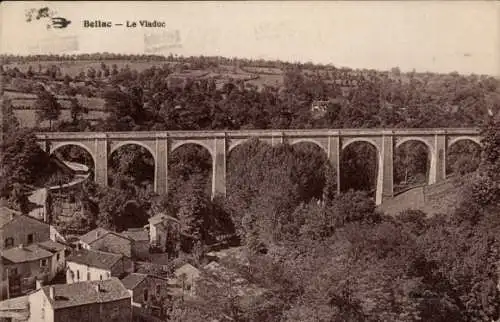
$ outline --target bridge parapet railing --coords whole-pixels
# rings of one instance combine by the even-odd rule
[[[210,138],[227,137],[232,138],[255,137],[319,137],[338,136],[342,137],[359,136],[378,136],[382,135],[405,136],[423,136],[440,134],[455,135],[479,135],[481,130],[474,128],[442,128],[426,129],[420,128],[405,129],[399,128],[389,129],[360,128],[356,129],[292,129],[248,130],[226,131],[166,131],[106,132],[42,132],[36,134],[39,139],[62,140],[76,140],[103,139],[107,138],[112,139],[152,139],[172,137],[173,138]]]

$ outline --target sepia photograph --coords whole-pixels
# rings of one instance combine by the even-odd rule
[[[493,1],[2,1],[0,9],[0,322],[500,322],[500,3]]]

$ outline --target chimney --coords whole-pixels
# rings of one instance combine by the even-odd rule
[[[38,279],[36,281],[36,290],[39,290],[43,285],[43,281]]]
[[[49,289],[49,295],[50,299],[54,300],[55,298],[55,291],[53,286],[50,286]]]

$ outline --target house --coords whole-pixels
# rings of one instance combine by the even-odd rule
[[[22,295],[35,289],[36,281],[40,281],[45,283],[53,280],[56,275],[65,270],[65,246],[53,241],[49,240],[44,242],[28,245],[26,246],[22,245],[4,250],[1,257],[4,280],[8,282],[4,287],[3,297],[13,297]]]
[[[66,268],[66,260],[65,258],[66,246],[60,243],[50,240],[36,244],[40,247],[54,254],[51,259],[51,271],[54,272],[54,276],[59,273],[64,271]]]
[[[2,252],[0,263],[0,298],[3,299],[9,297],[19,296],[35,289],[36,280],[47,282],[52,280],[56,274],[65,268],[65,245],[51,240],[51,229],[49,225],[11,209],[4,207],[0,207],[0,248]]]
[[[102,280],[106,280],[112,277],[120,277],[126,274],[134,271],[134,264],[130,259],[122,254],[117,254],[93,250],[79,249],[72,254],[66,259],[67,269],[66,280],[67,284],[83,281]]]
[[[121,232],[121,235],[126,237],[132,240],[132,250],[131,248],[132,257],[141,259],[147,257],[149,253],[150,244],[149,243],[149,234],[147,230],[143,228],[132,228],[125,231]]]
[[[122,254],[128,257],[132,257],[132,248],[133,240],[125,236],[118,233],[107,230],[103,228],[97,228],[80,237],[78,243],[83,249],[91,250],[89,249],[118,254]]]
[[[8,282],[8,289],[5,295],[8,298],[20,296],[30,291],[35,289],[36,281],[39,280],[46,282],[50,281],[56,274],[51,268],[53,253],[40,247],[36,244],[25,246],[21,245],[17,247],[7,249],[2,252],[2,263],[4,267],[4,277]]]
[[[167,215],[163,213],[161,213],[149,218],[147,228],[149,231],[149,235],[150,243],[151,247],[156,248],[163,252],[167,251],[168,245],[169,247],[168,241],[173,234],[177,234],[179,230],[179,221],[175,218]]]
[[[37,322],[41,321],[50,322],[81,322],[85,321],[100,322],[132,322],[132,312],[130,294],[120,281],[114,278],[104,281],[81,282],[72,284],[58,284],[39,288],[34,292],[25,296],[0,302],[0,317],[15,321]]]
[[[39,242],[42,242],[50,239],[50,227],[49,225],[38,220],[22,214],[14,210],[4,207],[0,207],[0,250],[3,250],[21,245],[28,245]]]
[[[143,314],[152,315],[158,317],[163,317],[165,312],[162,311],[163,303],[170,298],[169,287],[171,283],[168,279],[148,274],[132,273],[120,280],[131,295],[131,299],[133,310],[137,311]]]

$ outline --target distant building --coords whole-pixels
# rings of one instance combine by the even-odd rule
[[[67,267],[66,281],[68,284],[83,281],[102,280],[106,280],[112,277],[121,277],[134,271],[134,265],[131,259],[121,254],[116,254],[93,250],[81,249],[76,251],[66,259]]]
[[[97,228],[80,237],[77,243],[81,248],[97,250],[118,254],[122,254],[128,257],[143,258],[149,254],[149,236],[148,231],[144,228],[135,228],[124,231],[121,233],[114,232],[103,228]]]
[[[155,248],[158,248],[160,251],[165,252],[168,246],[168,242],[173,234],[177,234],[179,230],[179,221],[175,218],[162,213],[161,213],[149,218],[149,224],[146,226],[149,232],[150,245]]]
[[[80,237],[78,243],[82,248],[102,251],[117,254],[122,254],[128,257],[132,257],[132,248],[133,240],[125,236],[115,232],[107,230],[103,228],[97,228]]]
[[[133,229],[129,229],[120,233],[121,235],[126,237],[132,240],[132,247],[131,251],[132,257],[137,258],[142,258],[146,257],[149,253],[150,244],[149,243],[149,234],[146,228],[134,228]]]
[[[327,112],[328,108],[328,104],[331,102],[328,100],[316,100],[318,101],[313,101],[311,105],[311,112],[316,114],[320,114],[322,115]]]
[[[102,322],[132,322],[131,298],[129,292],[118,279],[112,278],[105,281],[83,282],[71,284],[60,284],[42,287],[29,295],[0,302],[0,317],[12,321],[41,322],[79,322],[83,321]]]
[[[162,310],[163,304],[170,298],[169,289],[170,283],[168,279],[148,274],[132,273],[121,280],[126,289],[130,292],[133,310],[142,315],[146,314],[158,317],[163,317],[165,313]]]

